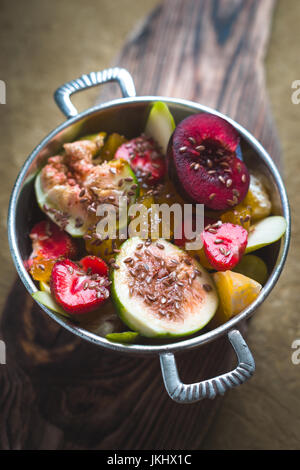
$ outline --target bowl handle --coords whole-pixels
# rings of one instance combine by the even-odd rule
[[[179,377],[174,355],[171,353],[164,353],[160,354],[160,360],[163,378],[166,389],[170,397],[175,401],[182,404],[188,404],[196,402],[206,398],[212,399],[219,395],[223,395],[228,389],[241,384],[248,380],[253,374],[255,370],[255,363],[252,355],[239,330],[231,330],[228,334],[228,338],[234,349],[238,359],[238,366],[233,370],[217,377],[197,383],[187,385],[182,383]]]
[[[136,96],[135,86],[132,78],[127,69],[115,67],[96,72],[92,72],[88,74],[85,74],[80,77],[62,85],[55,91],[54,96],[56,102],[61,111],[69,118],[77,115],[78,111],[71,102],[71,95],[82,90],[109,82],[117,81],[120,87],[123,97],[132,97]]]

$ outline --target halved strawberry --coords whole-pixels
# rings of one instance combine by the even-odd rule
[[[210,263],[216,270],[221,271],[232,270],[240,260],[244,252],[247,245],[248,233],[242,226],[229,223],[222,224],[220,221],[205,228],[201,235],[202,238],[204,251],[207,258]]]
[[[52,222],[47,219],[36,224],[32,229],[29,235],[32,241],[32,246],[33,250],[27,262],[27,267],[31,268],[36,258],[40,264],[44,260],[50,260],[64,257],[73,258],[76,256],[77,248],[74,242],[69,235]]]
[[[61,260],[56,262],[52,270],[51,277],[51,292],[58,304],[62,306],[64,310],[70,314],[79,315],[90,312],[97,309],[109,296],[109,288],[110,282],[108,278],[108,268],[104,261],[94,256],[87,256],[77,264],[68,259]]]
[[[123,159],[129,162],[137,177],[140,178],[147,183],[152,185],[162,180],[166,172],[166,166],[165,159],[156,142],[150,137],[142,135],[125,143],[119,147],[115,155],[115,159]]]

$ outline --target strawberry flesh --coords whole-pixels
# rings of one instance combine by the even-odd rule
[[[165,159],[155,141],[151,138],[144,135],[133,139],[120,146],[116,152],[115,157],[117,159],[123,159],[129,162],[133,171],[134,171],[137,177],[142,180],[151,185],[156,184],[164,178],[166,171],[166,166]]]
[[[248,233],[242,226],[229,223],[223,223],[218,222],[207,227],[201,234],[205,254],[210,264],[218,271],[224,271],[233,269],[240,260],[243,255],[247,245]]]
[[[193,240],[187,240],[185,236],[184,226],[184,222],[183,220],[182,227],[182,234],[181,238],[174,238],[174,244],[177,246],[184,248],[186,243]],[[216,220],[206,216],[204,216],[204,227],[205,227],[216,222]],[[194,231],[195,227],[194,222],[191,223],[193,224],[192,226]]]
[[[29,235],[32,242],[32,252],[26,264],[27,264],[28,269],[33,265],[34,259],[47,260],[57,259],[66,257],[71,259],[76,257],[77,251],[76,245],[70,236],[51,221],[45,220],[36,224],[32,229]]]
[[[110,283],[108,277],[108,268],[104,261],[94,256],[87,256],[77,264],[68,259],[60,260],[56,262],[52,270],[51,277],[51,291],[57,303],[61,305],[66,312],[72,315],[81,315],[97,309],[109,296],[109,287]]]

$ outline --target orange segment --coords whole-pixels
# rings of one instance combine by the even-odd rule
[[[259,283],[248,277],[236,272],[228,271],[223,272],[217,272],[213,274],[213,277],[219,294],[220,302],[220,306],[216,314],[217,319],[219,324],[224,323],[234,316],[240,313],[252,303],[257,297],[262,287]]]
[[[53,266],[57,260],[55,259],[51,259],[47,260],[43,258],[40,257],[36,257],[33,261],[32,265],[30,269],[30,272],[34,280],[38,281],[49,282]]]
[[[115,257],[118,252],[113,250],[118,250],[118,249],[123,241],[122,241],[118,239],[113,240],[111,239],[107,239],[109,240],[105,240],[98,244],[94,244],[94,240],[85,240],[85,245],[87,253],[101,258],[102,259],[106,261],[108,261],[114,257]]]

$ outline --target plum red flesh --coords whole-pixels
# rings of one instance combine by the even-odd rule
[[[51,292],[58,304],[62,306],[65,311],[72,315],[81,315],[95,310],[109,297],[109,290],[108,269],[104,261],[99,258],[91,256],[83,258],[79,264],[77,264],[68,259],[61,260],[56,262],[52,270],[51,277]]]
[[[167,161],[170,177],[175,179],[179,187],[186,197],[194,202],[200,203],[213,210],[225,210],[231,208],[241,202],[247,194],[250,180],[246,164],[238,158],[236,152],[239,142],[239,135],[232,125],[220,117],[210,114],[203,113],[190,116],[179,123],[172,136],[168,146]]]

